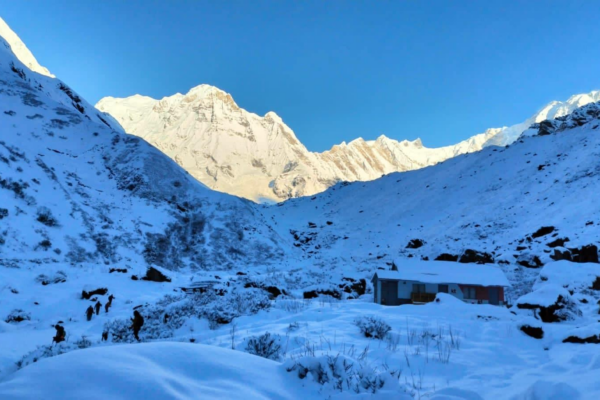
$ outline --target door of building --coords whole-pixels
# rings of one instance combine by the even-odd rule
[[[386,305],[399,305],[398,298],[398,281],[390,281],[383,280],[381,283],[381,304]]]
[[[495,287],[492,287],[488,289],[489,299],[489,303],[491,304],[498,305],[499,303],[499,289]]]

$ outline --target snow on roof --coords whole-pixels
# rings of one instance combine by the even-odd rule
[[[376,274],[379,279],[417,281],[427,283],[444,283],[467,284],[486,286],[502,286],[506,287],[511,286],[503,272],[499,267],[490,265],[470,264],[466,264],[455,262],[433,261],[427,261],[408,259],[398,259],[394,261],[399,271],[377,271]]]

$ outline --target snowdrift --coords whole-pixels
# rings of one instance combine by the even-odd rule
[[[82,350],[43,360],[12,375],[11,379],[0,384],[0,398],[5,400],[14,399],[169,399],[173,398],[182,399],[283,399],[304,398],[317,394],[301,386],[301,382],[282,368],[281,364],[245,353],[210,346],[169,342],[103,347]]]

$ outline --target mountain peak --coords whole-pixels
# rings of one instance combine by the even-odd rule
[[[186,95],[187,96],[191,95],[206,96],[213,94],[220,93],[228,95],[227,94],[227,93],[220,89],[214,86],[207,84],[201,84],[197,86],[190,89]]]
[[[18,36],[1,17],[0,19],[0,36],[3,37],[10,46],[15,56],[26,66],[31,70],[40,74],[53,78],[56,77],[50,73],[48,69],[40,65],[29,49],[25,45],[21,39]]]

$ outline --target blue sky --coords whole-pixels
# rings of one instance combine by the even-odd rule
[[[271,110],[278,113],[310,150],[322,151],[340,142],[358,138],[373,139],[382,134],[399,140],[421,138],[427,147],[450,145],[488,128],[521,122],[551,100],[566,100],[570,95],[600,89],[600,2],[590,1],[311,1],[156,1],[0,1],[0,14],[32,51],[39,61],[93,104],[104,96],[124,97],[138,93],[158,99],[206,82],[231,93],[239,106],[262,115]]]

